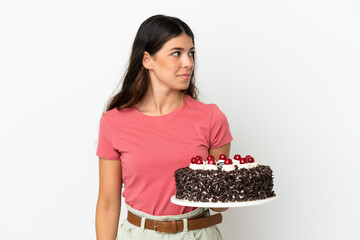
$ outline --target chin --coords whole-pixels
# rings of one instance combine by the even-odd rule
[[[186,83],[181,85],[182,86],[179,86],[178,90],[184,90],[188,89],[190,81],[189,83],[189,81],[187,82]]]
[[[177,88],[177,90],[180,90],[178,91],[183,90],[184,91],[188,89],[188,87],[183,87],[181,88]]]

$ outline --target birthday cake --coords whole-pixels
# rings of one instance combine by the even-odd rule
[[[176,198],[181,199],[198,202],[236,202],[258,200],[276,196],[273,190],[273,173],[270,166],[262,165],[256,163],[253,157],[248,154],[244,159],[237,153],[233,159],[227,158],[225,154],[221,154],[217,162],[212,155],[208,156],[205,162],[200,155],[192,158],[189,167],[177,169],[174,174],[176,187]]]

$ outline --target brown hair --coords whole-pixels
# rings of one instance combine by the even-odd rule
[[[142,65],[143,55],[146,50],[151,55],[153,55],[162,48],[163,45],[169,40],[183,33],[191,37],[194,45],[194,36],[189,26],[184,22],[178,18],[162,15],[154,15],[143,22],[139,28],[133,43],[132,50],[128,67],[124,76],[121,91],[110,99],[106,107],[106,112],[116,107],[119,109],[131,107],[140,101],[146,92],[150,79],[148,70]],[[188,88],[180,91],[188,95],[197,100],[199,92],[195,84],[195,79],[194,74],[192,74]]]

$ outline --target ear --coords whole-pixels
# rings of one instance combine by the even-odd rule
[[[145,68],[148,69],[149,69],[149,68],[151,65],[151,55],[146,51],[145,50],[143,57],[142,63]]]

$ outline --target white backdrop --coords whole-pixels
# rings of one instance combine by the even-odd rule
[[[24,1],[13,0],[0,2],[0,102],[1,106],[0,225],[0,239],[50,239],[54,240],[95,239],[95,212],[98,190],[98,160],[96,153],[99,120],[107,102],[122,77],[128,61],[131,45],[140,24],[148,17],[159,13],[179,17],[189,24],[195,34],[197,53],[197,81],[200,92],[200,100],[206,103],[216,103],[228,118],[234,138],[231,153],[252,154],[259,163],[271,165],[274,171],[275,190],[279,197],[276,201],[262,206],[231,209],[224,213],[224,220],[220,227],[225,239],[348,239],[360,239],[359,176],[360,111],[359,107],[360,53],[360,5],[359,1],[341,0],[336,1],[314,0],[292,1],[285,0],[241,1],[87,1],[83,0],[49,1],[42,0]]]

